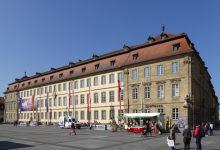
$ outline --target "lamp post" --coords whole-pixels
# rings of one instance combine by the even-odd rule
[[[187,108],[191,107],[189,105],[189,100],[190,100],[188,95],[186,93],[184,98],[185,102],[183,107],[186,108],[186,112],[187,122],[189,126],[189,115],[188,117],[189,112],[188,114],[189,109]]]

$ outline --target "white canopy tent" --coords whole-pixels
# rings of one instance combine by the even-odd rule
[[[125,113],[124,116],[120,117],[123,118],[152,118],[156,116],[157,116],[158,119],[160,115],[160,113]]]

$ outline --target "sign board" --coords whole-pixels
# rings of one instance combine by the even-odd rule
[[[185,127],[187,124],[187,116],[179,116],[178,119],[178,127],[181,128],[185,128]]]
[[[26,99],[22,99],[21,102],[21,111],[32,111],[32,98],[28,98]],[[37,97],[34,97],[34,110],[38,109],[37,108]]]

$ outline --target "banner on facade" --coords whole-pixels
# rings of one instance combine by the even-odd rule
[[[178,118],[178,122],[179,128],[185,128],[185,127],[187,124],[187,116],[179,116]]]
[[[28,98],[26,99],[22,99],[21,102],[21,111],[32,111],[33,110],[32,107],[32,98]],[[33,107],[34,105],[34,110],[38,109],[37,108],[37,97],[34,97],[34,101],[33,99],[34,104]]]

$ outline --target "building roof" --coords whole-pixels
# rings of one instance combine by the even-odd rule
[[[5,103],[4,98],[5,97],[0,97],[0,104],[4,104]]]
[[[59,68],[51,68],[51,70],[41,73],[37,73],[34,75],[29,77],[25,76],[19,79],[15,79],[15,82],[9,84],[7,89],[4,93],[12,92],[18,90],[35,87],[51,83],[69,79],[75,79],[87,75],[113,69],[120,69],[121,67],[133,64],[152,60],[160,58],[164,58],[164,57],[177,55],[194,51],[194,49],[189,46],[190,41],[185,33],[175,34],[163,33],[168,37],[161,41],[161,35],[154,37],[154,42],[150,43],[146,42],[142,44],[131,46],[126,50],[125,49],[121,49],[104,54],[99,56],[93,55],[93,58],[88,59],[83,61],[76,62],[74,63],[70,62],[69,65],[63,66]],[[178,51],[173,52],[173,45],[180,44]],[[110,66],[110,61],[112,61],[115,60],[116,62],[114,66]],[[133,60],[133,54],[138,54],[137,60]],[[95,65],[99,64],[99,68],[95,71]],[[84,67],[86,69],[84,73],[81,72]],[[72,75],[70,75],[70,71],[74,71]],[[54,79],[50,80],[50,78],[52,75]],[[63,74],[60,79],[60,74]],[[41,80],[44,79],[44,81]],[[30,85],[27,84],[30,83]]]

